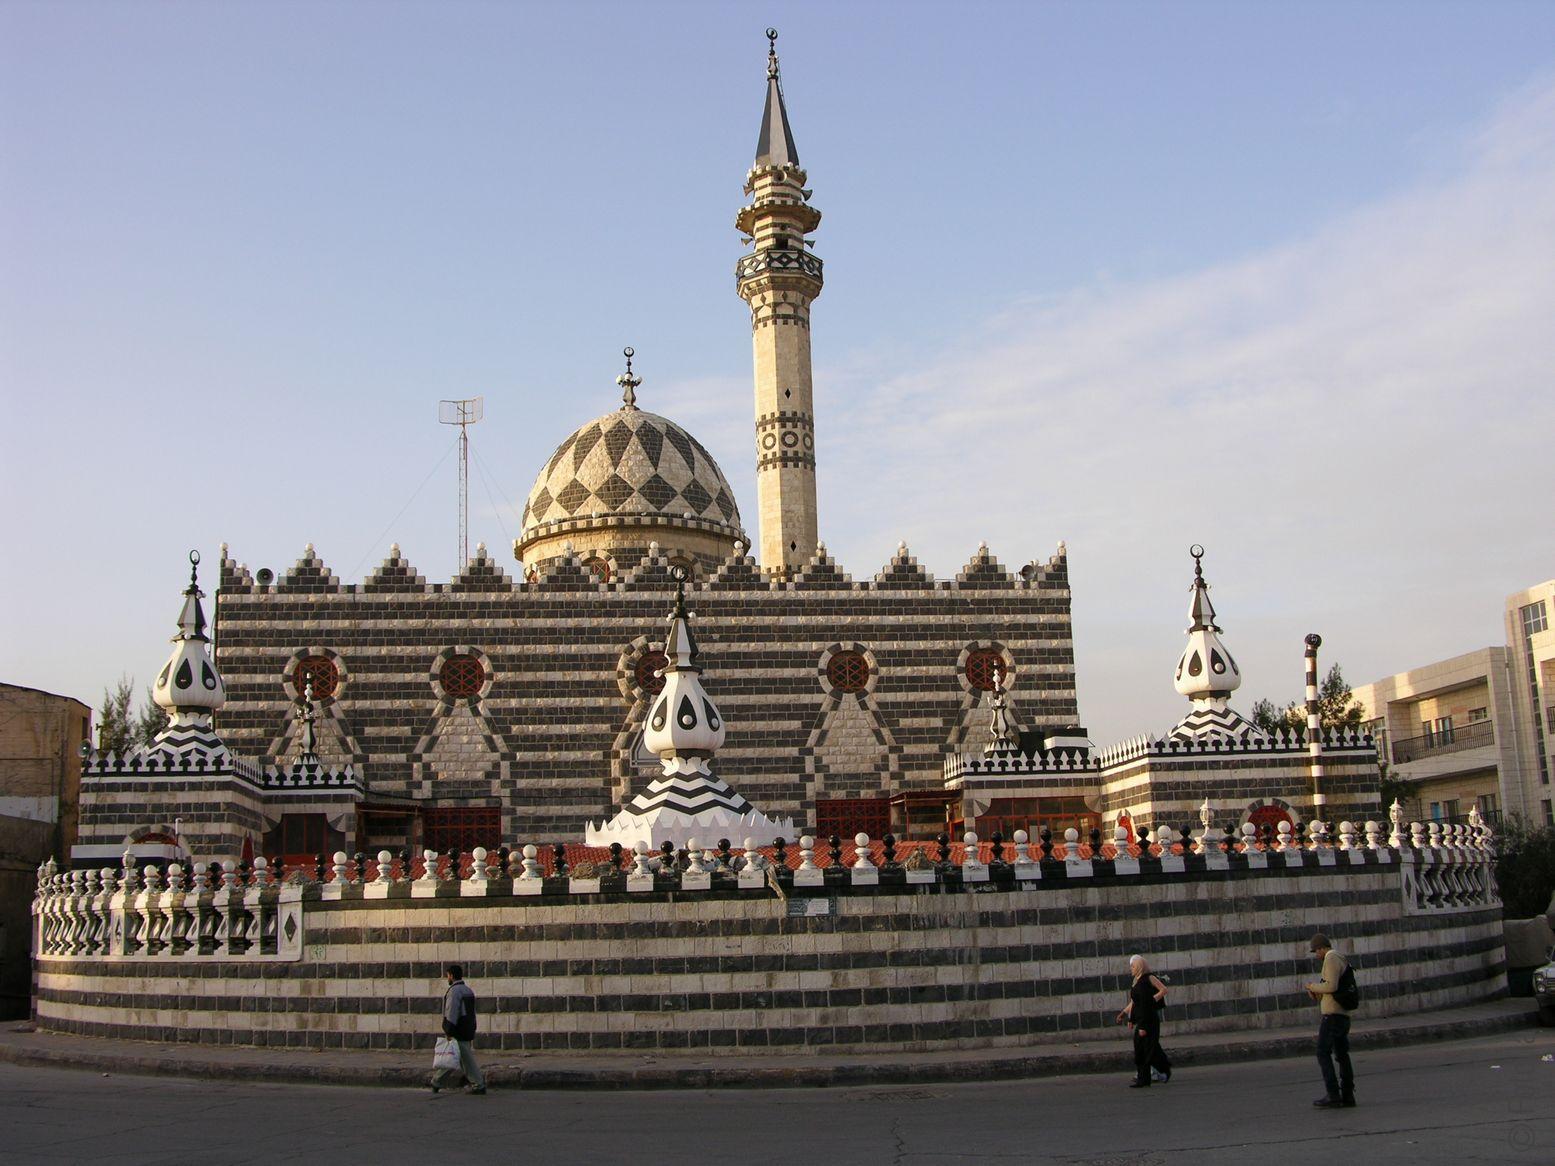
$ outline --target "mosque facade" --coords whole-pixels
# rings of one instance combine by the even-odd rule
[[[688,815],[707,797],[760,830],[923,838],[945,831],[1177,826],[1213,801],[1230,826],[1376,812],[1375,754],[1368,739],[1268,739],[1228,707],[1240,677],[1196,571],[1188,642],[1175,681],[1191,710],[1170,733],[1096,751],[1079,724],[1066,548],[1009,569],[982,544],[953,578],[934,579],[903,545],[877,573],[853,579],[821,543],[809,331],[824,272],[810,237],[820,224],[790,127],[775,49],[768,56],[765,112],[737,226],[750,249],[736,264],[736,290],[752,311],[757,531],[748,535],[733,490],[709,451],[677,423],[643,408],[629,349],[617,406],[567,435],[536,475],[508,565],[481,546],[454,580],[429,583],[396,548],[362,583],[343,583],[311,548],[278,578],[266,579],[222,550],[211,628],[191,576],[171,657],[154,690],[171,723],[154,748],[129,758],[93,757],[84,776],[81,861],[194,853],[311,857],[336,851],[466,850],[522,841],[627,838],[636,813],[660,812],[678,780]],[[691,747],[657,719],[682,689],[708,702],[703,745]]]

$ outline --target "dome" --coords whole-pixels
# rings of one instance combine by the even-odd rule
[[[667,418],[628,405],[585,424],[560,444],[538,476],[525,505],[520,545],[527,545],[576,523],[618,525],[641,525],[637,520],[681,526],[739,539],[743,532],[733,492],[715,460],[695,438]]]

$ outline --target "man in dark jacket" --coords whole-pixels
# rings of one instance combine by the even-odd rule
[[[463,982],[461,965],[451,965],[446,969],[445,976],[448,986],[443,999],[442,1028],[444,1035],[456,1041],[461,1071],[466,1079],[468,1094],[485,1095],[486,1087],[483,1076],[473,1054],[472,1042],[476,1032],[476,1005],[474,992]],[[435,1093],[445,1086],[454,1070],[437,1069],[432,1074],[431,1089]]]

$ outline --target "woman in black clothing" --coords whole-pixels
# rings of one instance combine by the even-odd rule
[[[1127,1005],[1117,1015],[1117,1023],[1129,1022],[1132,1026],[1136,1075],[1131,1088],[1150,1087],[1152,1070],[1159,1074],[1163,1083],[1171,1078],[1171,1063],[1160,1044],[1160,1011],[1164,1003],[1166,988],[1160,979],[1150,973],[1146,960],[1140,954],[1130,958],[1132,981]]]

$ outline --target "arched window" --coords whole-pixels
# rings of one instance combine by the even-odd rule
[[[969,652],[965,666],[965,674],[968,682],[975,690],[990,691],[994,688],[995,675],[999,674],[1007,685],[1008,671],[1003,654],[995,648],[976,648]]]
[[[867,687],[870,675],[870,670],[868,662],[862,653],[854,650],[843,650],[832,655],[827,664],[826,672],[828,681],[836,690],[846,693],[862,693]]]
[[[439,682],[445,695],[451,699],[467,699],[479,695],[486,681],[486,671],[481,659],[474,654],[452,655],[444,661],[439,670]]]
[[[638,660],[634,670],[634,676],[637,687],[647,695],[656,695],[664,689],[665,680],[661,670],[667,666],[668,660],[664,653],[656,649],[648,649]]]
[[[610,582],[612,576],[609,562],[603,558],[591,557],[583,562],[582,567],[599,582],[604,583]]]
[[[322,700],[331,698],[335,695],[339,682],[339,670],[333,659],[323,655],[308,655],[299,660],[294,668],[293,681],[299,698],[306,693],[308,682],[311,678],[313,699]]]

